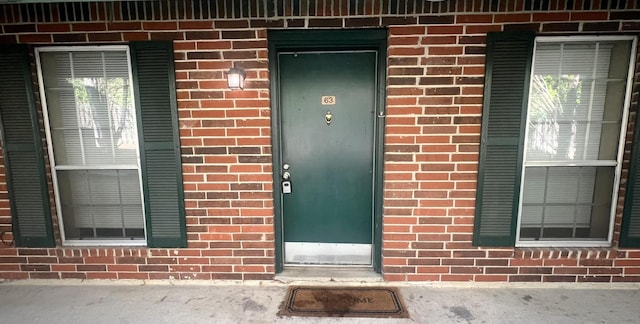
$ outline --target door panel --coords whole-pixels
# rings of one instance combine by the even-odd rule
[[[342,243],[338,248],[372,243],[373,221],[373,159],[376,88],[376,52],[372,51],[356,52],[322,52],[280,53],[278,57],[280,70],[281,136],[282,162],[290,165],[292,193],[283,195],[283,224],[286,258],[287,242]],[[354,260],[330,258],[316,258],[316,263],[362,263],[362,256]],[[313,245],[297,245],[296,251],[307,250],[313,255]],[[313,258],[303,259],[307,262]]]

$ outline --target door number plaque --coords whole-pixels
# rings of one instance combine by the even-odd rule
[[[335,105],[336,103],[336,97],[334,96],[322,96],[321,101],[322,101],[322,105]]]

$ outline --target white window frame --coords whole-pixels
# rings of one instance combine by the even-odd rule
[[[612,190],[609,230],[606,240],[559,240],[521,241],[520,236],[521,229],[525,179],[525,170],[527,166],[579,166],[583,165],[594,166],[614,166],[606,160],[599,163],[583,163],[579,160],[575,163],[553,162],[534,162],[526,163],[528,144],[526,137],[529,132],[529,107],[526,108],[526,117],[525,140],[521,176],[516,233],[516,247],[610,247],[612,242],[618,200],[618,196],[628,123],[628,117],[631,100],[631,95],[633,84],[633,73],[636,59],[637,37],[633,36],[541,36],[535,38],[531,70],[529,94],[530,97],[533,87],[533,73],[535,66],[535,56],[538,43],[554,43],[616,41],[631,41],[631,50],[628,64],[627,81],[619,137],[618,152],[615,166],[614,181]]]
[[[129,81],[133,81],[132,69],[130,51],[129,47],[125,45],[106,45],[104,46],[63,46],[41,47],[35,49],[36,64],[40,95],[43,112],[44,123],[44,127],[46,135],[49,163],[51,171],[56,207],[57,216],[62,243],[65,246],[146,246],[147,242],[147,233],[146,226],[143,225],[144,239],[97,239],[75,240],[66,238],[58,183],[57,170],[101,170],[118,169],[137,170],[141,198],[142,214],[143,216],[142,223],[146,225],[145,204],[145,199],[142,180],[139,142],[136,147],[136,165],[117,165],[85,167],[59,166],[56,165],[51,132],[40,57],[40,53],[53,52],[85,52],[108,51],[122,51],[126,52]],[[139,141],[138,132],[138,117],[134,108],[133,113],[136,121],[135,138]],[[129,87],[132,103],[135,109],[134,85]]]

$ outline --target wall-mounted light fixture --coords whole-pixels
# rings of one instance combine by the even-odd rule
[[[232,90],[241,89],[245,88],[244,87],[245,72],[243,70],[239,68],[233,67],[227,72],[227,76],[228,88]]]

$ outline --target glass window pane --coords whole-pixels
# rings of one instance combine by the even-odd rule
[[[88,239],[118,237],[116,238],[144,238],[142,204],[137,170],[75,170],[73,171],[58,171],[58,183],[66,237],[68,239]],[[127,234],[128,229],[133,233],[140,233],[132,237]]]
[[[562,53],[559,57],[561,61],[561,69],[556,72],[565,75],[571,75],[592,76],[592,72],[594,68],[596,60],[596,47],[599,46],[595,43],[566,43],[562,44]],[[597,62],[604,61],[604,60],[601,59]]]
[[[81,144],[77,129],[55,129],[51,128],[51,137],[56,165],[83,165],[83,156],[81,148]]]
[[[523,228],[540,228],[543,222],[544,204],[528,204],[523,206],[523,214],[521,226]]]
[[[615,167],[526,167],[525,172],[520,235],[521,240],[533,240],[556,239],[568,240],[577,239],[607,239],[611,209],[611,202],[615,171]]]
[[[75,80],[103,78],[104,74],[103,61],[102,57],[103,53],[102,51],[81,51],[77,52],[72,52],[71,56],[73,71],[73,76]]]
[[[106,70],[106,75],[108,79],[124,79],[128,80],[129,76],[128,62],[127,57],[125,52],[121,51],[111,51],[109,52],[104,52],[104,62]]]
[[[65,89],[72,90],[73,88],[72,81],[70,56],[68,52],[50,52],[46,53],[40,53],[40,67],[41,67],[44,84],[47,89]]]
[[[545,202],[550,203],[567,203],[571,204],[575,202],[580,183],[581,177],[580,171],[584,168],[561,167],[556,168],[546,168],[547,172],[545,196]]]
[[[576,216],[576,205],[564,205],[560,204],[556,205],[552,204],[548,204],[544,209],[545,209],[543,213],[544,218],[544,222],[543,224],[545,228],[572,228],[574,220]]]
[[[619,42],[593,42],[586,43],[538,44],[535,55],[528,114],[527,161],[562,161],[617,160],[617,150],[611,150],[618,147],[624,95],[620,80],[616,82],[610,79],[610,74],[620,75],[617,69],[610,68],[612,60],[624,57],[617,53],[616,47]],[[600,148],[607,148],[603,152]]]
[[[78,129],[78,122],[75,107],[75,101],[76,103],[75,94],[73,88],[65,89],[52,89],[46,88],[47,106],[48,110],[57,112],[54,114],[49,114],[49,119],[50,127],[53,129]]]
[[[556,75],[560,69],[561,60],[557,59],[562,50],[562,43],[537,43],[534,58],[535,56],[535,73],[542,75]]]
[[[546,194],[545,193],[547,174],[547,168],[526,168],[526,177],[524,183],[523,204],[527,205],[535,203],[539,204],[544,202]]]
[[[116,165],[137,165],[137,138],[135,112],[132,98],[127,55],[125,51],[98,51],[94,52],[75,52],[71,53],[47,52],[41,53],[42,64],[49,64],[43,70],[48,114],[54,142],[77,146],[80,142],[81,150],[54,150],[57,165],[81,166]],[[73,154],[81,156],[68,156],[66,154]],[[63,134],[64,138],[56,138]]]
[[[108,128],[106,132],[98,126],[92,129],[81,129],[84,161],[84,165],[98,165],[113,164],[113,153],[111,139]],[[108,163],[100,163],[103,161],[108,161]]]

